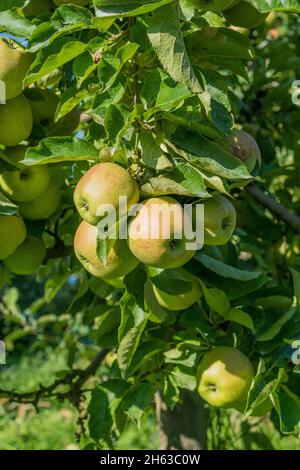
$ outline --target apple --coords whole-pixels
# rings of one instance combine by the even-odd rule
[[[53,4],[52,0],[30,0],[29,4],[19,10],[22,12],[25,17],[34,17],[38,16],[42,14],[51,12],[55,8]]]
[[[25,240],[26,236],[26,228],[24,222],[22,218],[17,216],[12,216],[0,215],[0,260],[3,260],[13,253],[21,243]]]
[[[51,216],[57,211],[60,206],[61,202],[61,192],[57,185],[51,180],[48,185],[35,199],[25,202],[19,204],[19,212],[25,219],[30,220],[40,220],[47,219]]]
[[[90,0],[54,0],[54,3],[58,6],[65,4],[72,4],[80,6],[84,6],[88,5],[89,1]]]
[[[127,210],[139,201],[139,189],[135,180],[128,171],[114,163],[106,162],[97,164],[90,168],[79,181],[74,192],[74,201],[77,209],[81,217],[88,222],[95,225],[99,222],[102,217],[96,214],[100,205],[111,204],[117,211],[119,207],[119,196],[127,197]]]
[[[236,212],[234,207],[224,196],[218,195],[204,202],[204,243],[208,245],[225,245],[230,239],[235,229],[236,223]]]
[[[60,100],[59,96],[54,92],[48,89],[38,88],[31,88],[26,90],[26,96],[30,104],[33,116],[33,120],[34,124],[42,128],[44,135],[48,137],[55,136],[63,136],[72,134],[79,125],[80,117],[78,109],[74,109],[69,113],[56,122],[54,122],[56,110]]]
[[[0,289],[2,289],[5,284],[7,280],[7,276],[8,276],[7,270],[4,264],[2,263],[0,263]]]
[[[28,275],[32,274],[37,271],[44,259],[46,254],[46,248],[42,240],[35,238],[31,237],[27,237],[20,246],[19,245],[15,252],[5,259],[4,262],[6,266],[12,274],[23,275]]]
[[[258,11],[252,4],[247,1],[242,0],[237,4],[228,10],[223,13],[227,21],[232,25],[244,28],[250,29],[255,28],[261,25],[264,21],[268,15],[268,13],[265,14]]]
[[[182,205],[171,197],[159,197],[146,200],[143,204],[139,212],[129,224],[128,237],[128,241],[130,249],[134,255],[143,263],[152,266],[165,269],[170,268],[177,268],[188,262],[194,255],[195,251],[187,249],[187,240],[184,235],[184,213]]]
[[[0,105],[0,144],[7,146],[15,146],[28,138],[32,131],[33,121],[31,109],[27,100],[23,94],[22,94],[10,100],[5,103]]]
[[[191,2],[196,9],[200,10],[209,11],[220,12],[229,8],[236,3],[237,0],[191,0]]]
[[[261,154],[260,149],[255,139],[248,133],[242,130],[235,130],[232,134],[228,141],[228,151],[235,156],[240,160],[245,163],[251,172],[255,167],[257,162],[261,163]]]
[[[22,49],[17,43],[2,37],[0,40],[0,81],[5,82],[5,96],[6,100],[10,100],[16,97],[22,93],[23,85],[23,81],[28,70],[33,60],[33,56]]]
[[[199,282],[195,277],[180,267],[177,271],[178,271],[178,278],[191,283],[191,290],[188,292],[176,295],[167,293],[167,292],[161,290],[156,286],[152,284],[154,293],[159,305],[169,310],[176,311],[180,310],[184,310],[188,308],[192,305],[201,297],[202,293]]]
[[[241,404],[245,402],[254,374],[253,366],[247,357],[240,351],[234,348],[225,346],[223,347],[217,347],[205,355],[200,364],[197,373],[198,391],[201,397],[211,405],[215,407],[232,408],[240,408]]]
[[[17,168],[11,171],[4,171],[0,177],[0,187],[3,193],[15,202],[26,202],[34,199],[47,188],[50,180],[50,173],[46,165],[26,166],[19,163]]]
[[[85,221],[82,221],[77,230],[74,240],[74,250],[76,256],[85,269],[87,271],[96,277],[107,279],[116,279],[124,276],[133,270],[137,266],[138,261],[131,253],[127,245],[126,240],[117,240],[115,244],[108,254],[106,267],[102,264],[97,255],[96,249],[97,245],[97,227]]]

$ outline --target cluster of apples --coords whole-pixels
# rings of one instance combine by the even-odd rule
[[[222,13],[229,24],[237,27],[249,29],[256,28],[262,24],[268,15],[258,11],[252,3],[246,0],[191,0],[191,2],[196,9],[203,11],[212,11],[218,13]]]
[[[181,294],[175,295],[162,291],[156,286],[152,286],[156,299],[161,306],[170,310],[180,310],[188,308],[200,298],[201,291],[198,279],[182,268],[195,254],[194,250],[189,249],[184,230],[185,216],[183,207],[174,197],[153,197],[142,201],[138,211],[129,221],[127,239],[120,239],[116,241],[113,247],[109,252],[106,265],[102,264],[97,255],[97,225],[101,218],[98,214],[98,208],[110,205],[118,214],[120,196],[127,198],[127,211],[135,204],[139,202],[140,195],[137,183],[128,171],[116,163],[111,162],[97,163],[87,171],[80,180],[75,188],[74,197],[75,206],[83,220],[76,233],[74,241],[75,254],[85,269],[93,275],[110,282],[114,281],[118,285],[122,285],[122,278],[136,267],[139,262],[148,266],[164,269],[178,269],[179,278],[191,283],[191,291]],[[232,235],[236,224],[236,213],[232,204],[223,196],[217,195],[204,202],[205,229],[204,242],[208,245],[222,245],[228,242]],[[164,220],[169,221],[170,225],[165,224]]]
[[[61,192],[53,176],[55,172],[54,166],[40,165],[25,166],[22,162],[28,147],[28,140],[35,140],[33,133],[37,134],[37,140],[43,137],[65,135],[71,134],[79,125],[79,111],[75,110],[54,123],[55,112],[60,98],[51,90],[34,87],[23,90],[23,80],[33,60],[32,55],[21,48],[13,41],[5,38],[0,38],[0,81],[6,85],[4,89],[6,101],[0,105],[0,141],[6,161],[10,164],[10,168],[3,172],[0,177],[0,191],[18,206],[18,216],[4,215],[0,217],[0,260],[4,263],[0,263],[0,287],[7,281],[7,270],[13,274],[26,275],[34,273],[42,262],[46,252],[45,246],[42,240],[26,236],[26,227],[23,219],[30,221],[46,220],[57,211],[61,203]]]

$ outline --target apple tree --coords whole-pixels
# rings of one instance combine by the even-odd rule
[[[69,400],[78,412],[78,439],[83,449],[112,448],[130,419],[139,425],[143,416],[155,407],[163,449],[197,449],[206,447],[208,430],[231,409],[246,416],[267,416],[282,434],[297,433],[300,421],[299,364],[300,332],[299,171],[299,63],[300,45],[298,37],[300,5],[297,0],[52,0],[2,0],[0,7],[0,78],[5,97],[0,106],[0,278],[2,289],[0,327],[8,358],[49,347],[67,355],[67,370],[61,370],[53,382],[33,389],[11,390],[1,384],[0,395],[8,403],[30,403],[38,409],[41,399]],[[97,228],[102,219],[96,211],[103,202],[118,207],[118,196],[127,196],[128,239],[102,239]],[[184,204],[193,208],[200,204],[204,209],[204,247],[187,251],[184,240],[176,240],[176,227],[182,223]],[[147,216],[147,207],[161,204],[163,219],[173,210],[176,216],[169,237],[148,241],[141,231],[136,239],[132,233],[140,227],[160,226],[162,219]],[[129,208],[140,201],[141,209],[131,216]]]

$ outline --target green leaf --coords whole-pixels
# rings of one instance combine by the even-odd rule
[[[151,177],[142,183],[141,188],[141,192],[143,195],[150,196],[169,195],[171,194],[185,196],[191,196],[203,198],[209,197],[209,193],[206,190],[201,173],[198,169],[187,163],[178,163],[175,168],[166,169],[165,171],[161,171],[159,175]]]
[[[162,7],[153,13],[152,17],[148,22],[148,37],[162,65],[169,74],[172,79],[185,85],[193,93],[199,96],[202,101],[206,103],[207,99],[204,93],[204,89],[200,84],[195,74],[185,47],[184,41],[180,27],[180,12],[178,2],[172,2]]]
[[[84,52],[88,46],[82,42],[76,40],[72,37],[65,36],[56,40],[50,45],[44,48],[39,51],[35,60],[31,66],[24,81],[24,85],[27,86],[32,84],[52,72],[59,67],[67,63]]]
[[[238,308],[233,308],[226,316],[226,320],[234,322],[240,324],[244,326],[252,331],[254,331],[254,326],[253,321],[250,315],[242,310]]]
[[[194,370],[193,368],[189,368],[184,366],[179,365],[175,367],[171,373],[172,378],[177,387],[185,389],[192,391],[195,390],[196,386],[196,380]]]
[[[0,193],[0,214],[3,215],[15,215],[18,211],[18,206],[7,198],[1,191]]]
[[[201,285],[204,297],[208,305],[211,310],[226,318],[229,313],[230,309],[230,303],[227,297],[225,292],[219,289],[215,288],[207,288],[204,283],[200,280]]]
[[[293,433],[299,429],[300,419],[300,398],[295,394],[285,385],[281,385],[280,389],[278,390],[277,395],[279,403],[280,411],[280,427],[282,433]]]
[[[300,13],[300,8],[299,1],[297,0],[252,0],[251,3],[258,9],[263,12],[268,12],[274,10],[274,11],[291,12]]]
[[[295,268],[289,268],[293,278],[294,290],[294,294],[297,300],[298,305],[300,302],[300,271],[299,271]]]
[[[99,18],[112,16],[115,17],[122,17],[139,15],[147,13],[153,11],[161,6],[171,2],[173,0],[93,0],[96,8],[96,14]]]
[[[289,309],[289,310],[280,317],[277,321],[273,323],[273,325],[258,337],[257,336],[257,341],[261,342],[265,341],[269,341],[273,339],[278,334],[279,334],[282,328],[295,314],[297,310],[297,308],[293,306]]]
[[[234,279],[247,282],[259,278],[262,272],[256,271],[247,271],[238,269],[234,267],[228,265],[205,254],[200,251],[197,251],[194,258],[202,264],[208,269],[223,277],[228,278]]]
[[[143,383],[136,387],[135,387],[128,392],[124,399],[121,403],[120,408],[140,429],[141,420],[145,412],[152,404],[156,387],[154,384],[147,383]]]
[[[91,144],[75,137],[53,137],[41,140],[38,146],[29,148],[26,153],[25,158],[22,163],[29,166],[34,165],[54,163],[66,161],[95,161],[99,160],[99,151]]]
[[[150,313],[145,304],[144,297],[144,287],[147,278],[145,273],[142,269],[138,267],[131,273],[125,277],[124,282],[128,290],[120,300],[120,305],[122,314],[120,326],[118,330],[119,345],[117,355],[118,363],[123,375],[125,375],[128,368],[138,347],[141,337],[147,323]]]
[[[36,26],[30,23],[31,22],[14,11],[4,11],[0,13],[0,29],[19,37],[24,38],[29,38],[35,30]]]
[[[247,179],[251,177],[245,165],[238,159],[227,152],[217,144],[196,133],[180,128],[176,132],[172,137],[172,141],[183,150],[182,155],[190,162],[204,170],[215,175],[227,178],[231,180]]]
[[[187,281],[186,276],[184,276],[184,271],[179,269],[167,269],[167,270],[156,268],[152,268],[150,267],[148,271],[151,281],[156,287],[170,295],[177,295],[189,292],[191,291],[193,286],[192,282]]]

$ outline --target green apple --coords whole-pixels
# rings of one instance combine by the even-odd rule
[[[211,405],[215,407],[232,408],[240,408],[242,403],[244,403],[248,394],[254,374],[253,366],[247,357],[240,351],[234,348],[225,346],[223,347],[217,347],[205,355],[200,364],[197,373],[198,391],[201,397]]]
[[[84,6],[88,5],[89,1],[90,0],[54,0],[54,3],[58,6],[65,4],[72,4],[80,6]]]
[[[1,290],[6,283],[8,278],[8,273],[6,268],[4,264],[2,263],[0,263],[0,288]]]
[[[40,220],[47,219],[51,216],[57,211],[60,206],[61,202],[61,192],[57,185],[51,180],[45,190],[40,193],[35,199],[25,202],[19,204],[19,212],[25,219],[30,220]]]
[[[79,213],[82,218],[91,224],[96,225],[102,217],[97,214],[98,210],[101,205],[109,204],[118,210],[119,206],[119,196],[127,197],[127,210],[139,201],[139,189],[135,179],[131,176],[129,172],[120,166],[114,163],[107,162],[97,164],[88,170],[80,180],[77,185],[74,194],[74,202]]]
[[[226,9],[231,7],[232,5],[236,3],[236,0],[191,0],[191,2],[196,9],[200,10],[209,11],[220,12],[226,10]]]
[[[4,263],[11,273],[19,275],[28,275],[32,274],[37,271],[44,259],[46,254],[46,248],[42,240],[35,238],[31,237],[27,237],[21,245],[19,245],[15,252],[5,259]]]
[[[51,12],[55,8],[53,3],[52,0],[30,0],[29,4],[28,4],[20,10],[22,14],[26,17],[34,17],[38,16],[42,14]]]
[[[22,94],[10,100],[5,103],[0,105],[0,144],[7,146],[15,146],[28,138],[32,131],[33,121],[31,109],[27,99]]]
[[[152,266],[165,269],[172,268],[177,268],[187,263],[194,255],[195,251],[187,249],[187,240],[184,234],[184,213],[182,205],[171,197],[158,197],[146,200],[137,214],[129,224],[128,239],[130,249],[134,255],[143,263]]]
[[[65,116],[61,118],[56,122],[54,122],[56,110],[60,100],[59,96],[54,92],[48,89],[38,88],[31,88],[26,90],[26,96],[30,104],[33,116],[33,122],[43,130],[45,136],[49,137],[54,136],[63,136],[72,134],[75,131],[79,124],[80,115],[78,110],[74,109]]]
[[[47,188],[50,181],[50,173],[46,165],[36,166],[26,166],[19,163],[17,168],[11,171],[5,171],[0,177],[0,187],[3,193],[15,202],[26,202],[34,199]]]
[[[243,0],[228,10],[223,13],[227,21],[232,25],[248,29],[255,28],[261,25],[264,21],[268,15],[268,13],[265,14],[260,12],[248,1],[243,1]]]
[[[131,253],[127,245],[126,240],[117,240],[115,244],[108,254],[106,266],[102,264],[97,255],[96,249],[97,245],[97,227],[86,222],[87,221],[82,221],[77,230],[74,241],[74,249],[76,256],[85,269],[87,271],[96,277],[107,279],[116,279],[124,276],[133,270],[137,266],[138,261]]]
[[[251,172],[255,167],[257,162],[261,163],[261,153],[258,145],[255,139],[248,133],[242,130],[235,130],[232,134],[228,141],[228,151],[235,156],[240,160],[246,164],[249,171]]]
[[[230,239],[235,229],[236,223],[236,212],[234,207],[224,196],[218,195],[204,202],[204,243],[208,245],[225,245]]]
[[[21,243],[25,240],[26,236],[26,228],[24,222],[22,218],[17,216],[12,216],[0,215],[0,260],[3,260],[13,253]]]
[[[157,286],[153,285],[153,290],[156,298],[160,306],[173,311],[184,310],[188,308],[196,302],[201,297],[202,293],[199,281],[192,275],[180,267],[177,271],[178,271],[178,279],[192,283],[191,284],[191,290],[187,292],[176,295],[167,293],[167,292],[160,290]]]
[[[10,100],[16,97],[22,93],[23,85],[23,81],[28,70],[33,60],[33,55],[26,52],[16,43],[3,37],[0,40],[0,81],[4,82],[5,86],[5,96],[6,100]]]

